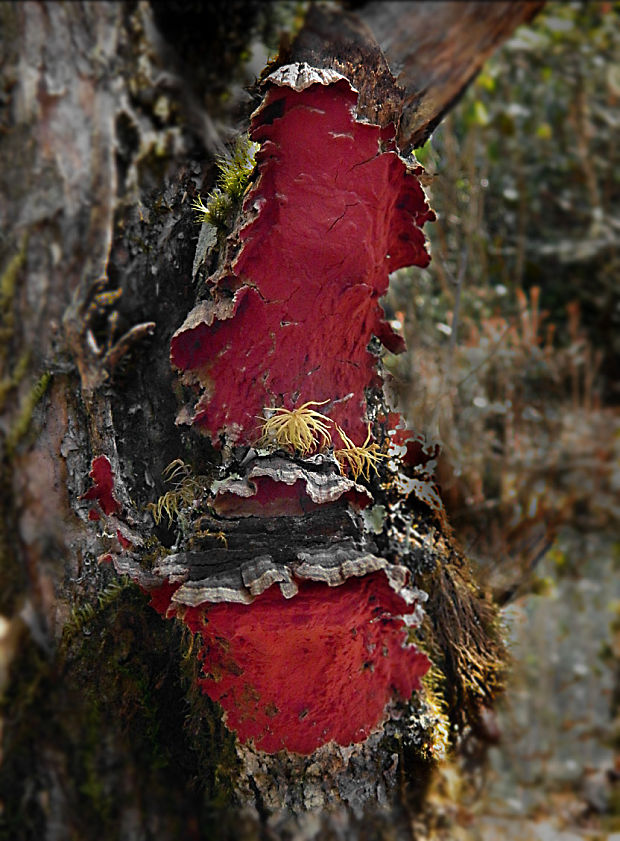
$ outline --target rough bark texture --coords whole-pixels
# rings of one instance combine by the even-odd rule
[[[251,109],[243,99],[221,104],[221,73],[226,69],[231,80],[261,4],[27,3],[0,5],[1,73],[0,308],[2,348],[0,353],[2,557],[3,668],[10,671],[3,706],[3,763],[0,775],[3,837],[65,839],[253,837],[411,837],[423,813],[424,793],[434,761],[433,729],[438,719],[429,693],[391,706],[386,724],[357,746],[326,744],[312,755],[270,754],[236,743],[217,706],[198,690],[200,668],[191,634],[177,622],[163,622],[139,587],[104,563],[111,559],[149,590],[166,562],[187,569],[188,555],[169,557],[178,535],[146,508],[165,491],[162,475],[167,465],[180,457],[210,487],[231,451],[217,451],[206,437],[174,423],[183,399],[169,363],[170,341],[196,301],[194,260],[198,235],[190,200],[214,184],[213,155],[228,137],[226,125]],[[395,121],[402,151],[424,138],[494,47],[541,4],[376,4],[348,13],[313,9],[291,53],[278,62],[306,60],[342,72],[360,92],[362,116],[383,126]],[[351,544],[358,558],[403,559],[429,597],[423,637],[417,637],[444,677],[444,693],[455,732],[476,725],[482,704],[490,703],[501,679],[493,608],[471,582],[466,564],[451,547],[428,474],[421,469],[406,507],[395,490],[384,491],[385,520],[363,531],[336,506],[290,521],[277,517],[254,537],[258,554],[281,559],[319,548],[324,537]],[[242,560],[255,521],[240,518],[231,525],[228,553],[218,543],[210,512],[202,512],[192,569],[238,552]],[[228,37],[201,48],[216,19]],[[202,271],[217,270],[218,249],[212,250]],[[387,44],[387,32],[407,34],[411,41]],[[452,21],[444,49],[435,49],[448,20]]]

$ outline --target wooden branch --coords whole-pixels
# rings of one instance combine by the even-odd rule
[[[446,113],[458,100],[492,52],[508,38],[517,26],[532,19],[544,5],[544,0],[527,0],[523,2],[427,2],[391,0],[382,3],[375,0],[352,12],[315,5],[310,10],[304,26],[292,47],[292,61],[305,61],[316,67],[333,68],[349,78],[360,93],[358,111],[368,119],[383,125],[387,122],[396,123],[398,145],[404,154],[423,145]]]

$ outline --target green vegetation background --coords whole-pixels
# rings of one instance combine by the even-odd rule
[[[386,360],[411,423],[443,445],[437,473],[455,534],[481,568],[483,580],[505,606],[503,612],[514,660],[512,682],[498,718],[489,722],[490,733],[501,742],[490,751],[490,765],[465,779],[449,767],[437,788],[438,839],[603,839],[620,830],[617,747],[620,740],[620,587],[618,582],[620,502],[620,352],[620,4],[607,2],[551,2],[530,26],[522,27],[489,62],[459,104],[417,156],[431,176],[426,188],[440,219],[427,227],[433,258],[428,270],[401,270],[394,277],[386,308],[407,339],[408,354]]]

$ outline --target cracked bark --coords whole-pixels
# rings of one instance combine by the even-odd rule
[[[119,586],[105,559],[117,562],[150,590],[170,565],[184,581],[208,581],[201,568],[224,561],[224,577],[237,569],[252,599],[267,582],[289,582],[288,561],[325,580],[373,573],[405,556],[418,584],[429,592],[435,647],[430,653],[447,675],[455,725],[465,709],[475,727],[476,705],[493,697],[491,666],[476,673],[468,622],[481,629],[477,643],[500,656],[492,635],[493,608],[466,581],[466,564],[451,549],[448,530],[433,508],[432,483],[421,481],[417,500],[406,505],[375,488],[387,512],[384,526],[374,535],[339,499],[354,486],[331,465],[314,480],[290,459],[270,470],[300,471],[300,511],[238,513],[239,500],[252,499],[252,466],[219,492],[220,514],[197,514],[198,531],[216,533],[226,509],[229,551],[210,536],[176,557],[160,550],[175,539],[163,524],[156,528],[146,508],[164,489],[160,478],[167,464],[182,456],[212,483],[231,450],[216,451],[207,438],[175,424],[180,396],[169,362],[169,344],[196,299],[194,256],[197,233],[189,198],[213,182],[212,157],[227,123],[250,107],[238,102],[235,113],[219,111],[212,86],[203,98],[190,71],[210,85],[221,56],[198,54],[204,67],[191,68],[192,49],[180,53],[161,4],[33,3],[2,5],[2,155],[0,214],[2,221],[0,305],[2,320],[2,614],[6,617],[3,662],[10,673],[3,713],[2,824],[12,838],[144,838],[211,837],[215,820],[223,837],[307,837],[340,829],[350,837],[412,837],[423,818],[423,799],[432,763],[420,750],[419,701],[392,705],[386,723],[357,746],[324,745],[309,756],[264,753],[234,740],[221,721],[221,711],[196,689],[199,668],[180,624],[163,622],[137,587]],[[361,116],[383,127],[394,121],[401,153],[421,143],[496,46],[541,3],[370,3],[348,12],[311,7],[304,29],[278,63],[303,62],[344,75],[359,91]],[[91,515],[92,461],[106,455],[122,516]],[[228,3],[242,18],[233,43],[243,45],[256,9],[252,3]],[[446,589],[464,633],[447,634],[441,594]],[[481,685],[475,700],[464,693],[467,670]],[[343,573],[338,547],[347,547],[348,572]],[[46,372],[52,375],[44,395],[36,390]],[[245,551],[251,533],[259,551]],[[222,318],[222,308],[203,320]]]

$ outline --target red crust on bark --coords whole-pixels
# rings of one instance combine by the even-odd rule
[[[430,666],[427,657],[405,641],[407,632],[402,616],[413,610],[390,586],[383,572],[350,579],[336,588],[309,581],[299,581],[299,593],[288,601],[274,585],[256,599],[251,605],[221,604],[186,609],[184,620],[194,633],[200,632],[203,642],[199,655],[203,665],[203,677],[198,680],[202,690],[225,709],[227,724],[243,743],[251,739],[257,748],[271,753],[284,749],[305,755],[331,740],[343,746],[364,740],[384,718],[386,706],[394,697],[408,699]],[[175,587],[168,584],[151,593],[153,607],[166,615]]]
[[[95,484],[81,498],[87,500],[97,500],[104,514],[109,515],[121,512],[121,504],[113,497],[114,483],[114,476],[109,459],[105,456],[99,456],[92,460],[90,475]],[[95,509],[91,509],[89,513],[89,519],[95,520],[99,518]]]
[[[393,129],[355,122],[356,93],[345,80],[329,85],[315,85],[298,92],[285,87],[272,87],[252,122],[251,137],[262,145],[258,153],[259,179],[243,203],[248,223],[237,233],[242,245],[233,261],[217,280],[216,297],[234,293],[233,301],[205,312],[204,302],[195,309],[171,340],[171,362],[203,387],[203,393],[192,419],[219,445],[223,433],[231,443],[249,444],[257,440],[263,407],[295,408],[308,401],[334,401],[321,408],[358,444],[366,438],[365,388],[380,387],[375,357],[366,349],[373,334],[392,350],[402,349],[400,340],[385,321],[379,299],[387,290],[389,272],[406,265],[425,266],[429,261],[421,226],[433,217],[418,180],[395,151]]]
[[[120,529],[117,529],[116,532],[117,538],[122,548],[126,550],[133,548],[133,545],[131,541],[121,533]]]
[[[294,516],[317,510],[320,506],[309,498],[303,480],[298,480],[292,485],[287,485],[273,480],[268,477],[262,477],[254,481],[257,486],[256,494],[250,497],[243,497],[230,493],[222,494],[214,500],[214,508],[220,515],[232,517],[239,516],[256,516],[271,517],[283,515]]]

